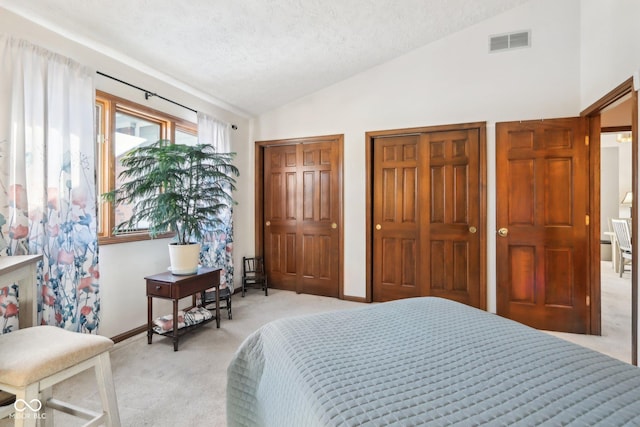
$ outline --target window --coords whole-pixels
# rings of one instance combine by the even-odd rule
[[[98,193],[103,194],[121,185],[118,176],[121,170],[120,158],[137,146],[153,143],[161,139],[167,139],[179,144],[193,145],[197,144],[197,125],[103,92],[96,91],[96,135],[98,159]],[[129,241],[148,239],[147,228],[148,224],[139,223],[136,228],[125,232],[113,233],[113,227],[131,217],[131,206],[125,205],[114,206],[100,199],[98,226],[99,240],[101,244],[117,243]]]
[[[198,142],[197,134],[192,132],[184,131],[180,129],[176,129],[175,134],[175,143],[178,144],[191,145],[189,146],[196,145]]]

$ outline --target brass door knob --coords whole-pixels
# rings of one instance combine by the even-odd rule
[[[498,235],[502,237],[506,237],[508,234],[508,229],[506,228],[500,228],[498,231]]]
[[[474,226],[470,226],[469,228],[469,232],[473,234],[477,232],[477,228]]]
[[[378,224],[375,226],[376,230],[379,230],[383,227],[379,224]]]
[[[334,229],[338,228],[337,227],[337,222],[336,224],[335,222],[331,224],[331,228]]]
[[[270,221],[266,221],[265,225],[267,226],[267,227],[271,225]]]

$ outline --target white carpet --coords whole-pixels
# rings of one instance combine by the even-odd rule
[[[180,338],[179,352],[174,352],[171,338],[154,336],[152,345],[147,344],[146,332],[117,344],[111,352],[112,367],[122,426],[152,426],[156,427],[191,426],[226,426],[226,369],[235,351],[246,337],[265,323],[278,318],[350,308],[362,305],[358,303],[285,291],[270,290],[268,297],[258,290],[249,290],[245,299],[238,294],[233,297],[233,320],[227,320],[226,310],[222,310],[222,320],[220,330],[211,322]],[[100,410],[99,397],[96,387],[93,374],[88,371],[54,387],[54,397],[91,409]],[[56,411],[54,425],[68,427],[81,426],[84,421]],[[13,426],[12,421],[0,419],[0,426]]]
[[[595,350],[631,364],[631,274],[628,270],[624,272],[622,278],[612,269],[611,262],[602,261],[601,266],[601,316],[602,336],[597,336],[550,332],[551,334],[575,343]]]

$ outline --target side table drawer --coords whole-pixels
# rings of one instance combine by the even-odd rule
[[[171,298],[171,284],[156,282],[147,282],[147,296],[155,296],[162,297]]]

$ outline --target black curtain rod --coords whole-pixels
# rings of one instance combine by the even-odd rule
[[[197,114],[199,112],[196,110],[191,108],[172,100],[151,92],[138,86],[132,84],[117,78],[101,72],[96,70],[96,73],[100,75],[108,78],[141,91],[145,93],[145,99],[147,100],[152,97],[157,97],[163,100],[191,111]],[[232,124],[231,126],[234,130],[238,129],[236,125]]]

